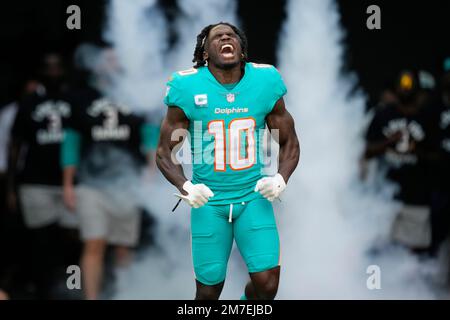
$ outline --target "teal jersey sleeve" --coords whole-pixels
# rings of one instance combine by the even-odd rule
[[[156,149],[157,147],[159,136],[160,127],[157,125],[146,123],[141,126],[140,132],[142,144],[142,148],[145,154],[146,153]]]
[[[80,161],[81,145],[81,135],[76,131],[72,129],[64,129],[64,138],[61,147],[61,155],[60,160],[62,168],[70,166],[78,166]]]
[[[167,85],[166,90],[166,94],[164,99],[164,103],[169,107],[178,107],[182,109],[188,119],[192,119],[192,114],[190,108],[190,103],[187,98],[186,89],[183,84],[182,76],[179,71],[172,74],[172,75],[166,85]]]
[[[268,88],[268,92],[270,92],[270,97],[268,97],[268,106],[269,108],[268,113],[270,113],[277,102],[281,98],[287,93],[287,89],[283,80],[279,72],[275,67],[271,66],[267,71],[268,81],[267,80]]]

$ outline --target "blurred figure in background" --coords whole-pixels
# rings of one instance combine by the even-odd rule
[[[436,87],[436,81],[433,75],[429,71],[425,70],[418,70],[418,79],[420,87],[419,95],[418,100],[419,105],[423,108],[426,114],[430,114],[432,112],[433,106],[435,102],[437,94]]]
[[[118,101],[112,101],[109,94],[114,87],[114,78],[120,70],[113,49],[97,49],[90,47],[87,59],[91,64],[92,76],[89,81],[90,87],[75,93],[72,98],[74,108],[65,131],[65,137],[62,150],[62,164],[64,168],[64,200],[67,207],[79,215],[81,236],[84,245],[81,260],[83,288],[86,299],[98,299],[101,292],[104,269],[105,252],[109,244],[115,246],[116,266],[126,265],[130,260],[130,249],[137,245],[140,231],[140,212],[136,189],[139,188],[140,170],[145,163],[152,148],[148,127],[143,118],[132,113],[130,109]]]
[[[432,207],[432,231],[431,253],[436,254],[440,246],[449,235],[450,227],[450,57],[444,61],[444,73],[441,84],[441,95],[434,113],[434,128],[436,132],[434,144],[435,157],[433,157],[431,165],[432,173],[431,175],[433,184],[431,201]]]
[[[7,85],[2,90],[2,94],[0,102],[0,252],[2,256],[0,260],[0,300],[9,299],[10,283],[11,272],[9,259],[11,259],[10,246],[3,245],[9,240],[10,233],[8,231],[9,226],[10,228],[9,214],[6,201],[7,197],[7,170],[8,148],[10,141],[10,131],[18,108],[16,100],[16,97],[12,97],[11,90]]]
[[[386,107],[394,105],[399,103],[398,97],[397,96],[394,90],[387,88],[381,93],[378,105],[377,104],[377,108],[382,109]]]
[[[424,105],[423,91],[418,78],[414,72],[406,71],[400,73],[394,90],[398,100],[393,99],[393,104],[377,110],[366,134],[367,143],[365,153],[365,159],[378,157],[381,161],[381,166],[387,170],[387,178],[399,187],[394,197],[403,204],[393,226],[392,234],[394,241],[401,243],[412,249],[420,250],[425,249],[429,246],[431,240],[429,198],[430,193],[427,177],[427,164],[426,157],[429,146],[430,119]]]
[[[65,239],[60,225],[70,229],[76,229],[77,221],[65,209],[63,202],[61,183],[62,179],[61,169],[59,165],[60,148],[63,137],[63,121],[69,117],[71,112],[71,106],[67,99],[67,87],[65,81],[66,71],[61,55],[54,53],[48,53],[42,56],[38,72],[39,84],[35,85],[32,93],[22,99],[11,131],[11,139],[9,151],[8,176],[8,202],[11,211],[16,211],[19,203],[26,227],[30,229],[32,258],[32,264],[31,268],[36,287],[36,298],[41,299],[52,299],[52,289],[56,283],[56,274],[59,266],[64,265]]]
[[[18,101],[31,94],[35,93],[40,84],[35,80],[28,79],[24,85],[20,80],[14,85],[12,84],[5,86],[4,91],[6,95],[2,96],[2,103],[3,107],[0,107],[0,251],[1,255],[0,264],[0,300],[5,299],[10,299],[32,297],[26,288],[31,279],[28,274],[30,248],[30,234],[25,226],[21,212],[20,207],[16,205],[15,193],[8,194],[7,172],[9,155],[9,149],[11,142],[11,131],[19,105]]]

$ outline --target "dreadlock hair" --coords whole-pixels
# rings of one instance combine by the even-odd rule
[[[219,25],[225,25],[230,27],[238,36],[240,43],[243,56],[244,55],[243,59],[244,63],[248,58],[248,52],[247,54],[248,45],[247,38],[244,32],[239,29],[235,26],[227,22],[220,22],[218,23],[209,25],[204,28],[197,36],[197,41],[193,56],[194,68],[198,68],[206,65],[206,61],[203,58],[203,54],[205,49],[205,45],[208,36],[211,30],[215,27]]]

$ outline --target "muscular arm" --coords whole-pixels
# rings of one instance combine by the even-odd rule
[[[156,153],[156,164],[165,177],[170,182],[184,194],[185,194],[182,188],[187,179],[184,174],[181,164],[172,161],[172,152],[175,153],[179,147],[180,148],[185,137],[186,130],[189,125],[189,121],[184,113],[180,108],[174,107],[170,107],[161,125],[159,142]],[[172,133],[178,129],[183,129],[185,130],[180,130],[181,134],[172,136]]]
[[[279,167],[278,171],[283,177],[286,183],[295,169],[299,161],[300,155],[300,147],[295,128],[293,118],[287,110],[283,98],[280,98],[275,105],[272,111],[266,118],[267,124],[270,130],[275,129],[279,130],[278,141],[280,147],[279,154]]]

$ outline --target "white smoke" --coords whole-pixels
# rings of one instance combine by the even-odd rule
[[[161,97],[164,93],[164,86],[162,85],[168,76],[165,67],[164,55],[168,46],[166,21],[156,0],[140,0],[128,1],[112,0],[109,4],[107,29],[105,33],[105,39],[112,43],[120,67],[120,71],[115,80],[115,86],[111,93],[112,97],[131,106],[133,110],[147,113],[153,111],[161,113],[162,106]]]
[[[228,22],[236,24],[236,2],[232,0],[221,1],[215,0],[206,0],[202,1],[194,0],[179,0],[178,3],[181,13],[180,17],[176,22],[176,27],[178,38],[178,42],[175,47],[170,56],[172,63],[173,70],[183,70],[191,67],[194,49],[196,44],[196,36],[205,26],[221,22]]]
[[[282,249],[282,275],[280,283],[279,299],[314,298],[428,298],[433,296],[418,275],[424,267],[403,249],[388,248],[375,258],[367,253],[374,247],[383,248],[388,240],[389,228],[397,206],[390,199],[390,189],[375,189],[371,180],[364,186],[358,180],[358,161],[363,148],[362,131],[367,121],[364,112],[364,97],[360,94],[349,96],[355,79],[341,74],[343,51],[341,42],[342,36],[337,9],[331,0],[290,0],[287,10],[288,16],[280,51],[281,71],[289,90],[286,102],[295,119],[298,132],[301,138],[302,154],[301,164],[292,177],[282,203],[276,205]],[[108,34],[116,49],[124,77],[117,82],[116,92],[121,100],[142,108],[164,108],[162,102],[164,83],[172,71],[190,68],[197,34],[204,26],[221,21],[236,22],[236,5],[234,0],[178,0],[182,15],[176,21],[177,42],[171,51],[167,51],[166,27],[162,13],[153,0],[125,1],[111,1]],[[191,259],[189,229],[189,209],[182,203],[174,214],[170,213],[175,201],[171,194],[175,191],[159,173],[146,176],[139,193],[142,203],[158,217],[157,246],[147,251],[128,269],[119,273],[117,299],[191,299],[196,291]],[[228,273],[222,298],[239,298],[249,275],[238,253],[234,248],[229,264]],[[381,267],[382,289],[370,291],[366,287],[366,269],[372,263]]]
[[[358,163],[363,150],[363,131],[367,122],[364,112],[365,100],[361,93],[350,95],[355,81],[354,76],[342,74],[343,59],[342,30],[336,5],[332,0],[290,0],[287,6],[288,19],[285,23],[279,55],[280,69],[289,90],[286,103],[296,122],[297,131],[300,137],[302,153],[299,167],[292,177],[282,204],[278,207],[282,255],[282,275],[278,297],[284,299],[315,299],[426,298],[433,297],[421,276],[423,268],[415,258],[402,249],[386,246],[389,240],[389,231],[397,205],[389,199],[392,192],[385,187],[377,190],[372,180],[363,185],[358,179]],[[368,265],[377,264],[381,270],[381,290],[369,290],[366,286]],[[380,249],[379,255],[369,254],[376,248]]]

